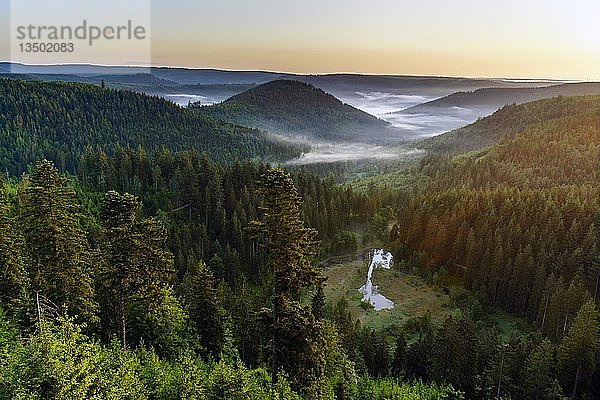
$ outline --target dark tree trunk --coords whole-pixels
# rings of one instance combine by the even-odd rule
[[[577,370],[574,383],[573,390],[571,397],[573,399],[577,398],[576,397],[578,385],[578,383],[580,376],[581,365],[579,363]]]
[[[125,350],[126,348],[126,327],[124,311],[124,300],[123,291],[122,287],[119,288],[118,303],[118,312],[120,337],[122,345],[122,349]]]

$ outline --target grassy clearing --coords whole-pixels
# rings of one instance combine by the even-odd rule
[[[437,323],[443,321],[446,315],[451,312],[450,297],[425,284],[420,278],[394,270],[376,269],[373,275],[373,283],[381,288],[379,292],[395,303],[394,309],[377,311],[372,310],[366,311],[360,306],[362,295],[358,290],[365,282],[368,268],[367,260],[331,266],[324,271],[328,278],[325,293],[329,301],[335,302],[344,297],[348,300],[353,318],[360,320],[363,325],[378,329],[384,329],[395,325],[400,326],[410,317],[423,315],[428,309],[431,313],[433,321]]]
[[[353,318],[360,320],[361,324],[379,330],[390,328],[403,325],[410,317],[423,315],[427,310],[431,312],[433,322],[437,325],[442,323],[448,314],[459,312],[451,298],[440,290],[426,284],[420,277],[395,270],[376,269],[373,275],[373,284],[379,286],[380,293],[395,303],[394,309],[377,311],[362,309],[361,304],[362,294],[357,290],[365,283],[368,267],[368,260],[360,261],[356,260],[349,263],[334,265],[325,269],[325,274],[328,278],[325,293],[328,301],[335,302],[344,297],[349,301],[349,308]],[[513,332],[526,332],[531,330],[531,326],[526,320],[501,311],[495,311],[487,316],[498,329],[503,340],[507,340]]]

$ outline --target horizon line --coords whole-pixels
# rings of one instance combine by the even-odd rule
[[[385,77],[402,77],[460,79],[477,79],[511,81],[527,81],[532,82],[536,81],[555,82],[570,82],[589,83],[600,82],[600,80],[588,80],[569,78],[565,78],[561,79],[557,78],[531,77],[527,78],[514,76],[497,77],[485,76],[465,76],[436,74],[434,75],[407,73],[399,73],[395,74],[385,73],[351,72],[346,71],[330,72],[298,72],[282,71],[263,69],[232,69],[217,67],[195,67],[171,65],[134,65],[90,63],[88,62],[80,63],[76,62],[62,63],[48,63],[32,64],[7,60],[0,60],[1,63],[15,64],[25,66],[53,67],[68,66],[85,66],[115,68],[160,68],[181,69],[195,71],[203,71],[210,70],[224,72],[257,73],[280,74],[304,76],[350,75],[362,76]]]

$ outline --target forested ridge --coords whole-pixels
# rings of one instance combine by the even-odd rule
[[[475,293],[479,304],[491,304],[528,319],[539,333],[548,338],[548,362],[560,368],[570,362],[570,371],[564,371],[562,376],[565,392],[573,397],[598,396],[598,321],[596,315],[586,322],[586,328],[576,326],[578,317],[592,300],[597,301],[600,266],[598,259],[598,178],[600,134],[600,97],[562,97],[522,105],[506,107],[491,116],[455,133],[457,138],[449,134],[431,141],[445,149],[456,149],[456,143],[465,143],[470,135],[481,142],[498,141],[495,145],[467,154],[455,156],[431,155],[422,160],[417,170],[425,187],[401,208],[390,237],[398,253],[409,259],[416,272],[447,285],[457,278]],[[580,332],[581,350],[588,346],[589,354],[577,356],[579,361],[566,361],[562,353],[571,333],[574,329],[588,329],[586,333]],[[523,393],[516,387],[513,396],[520,399]],[[546,379],[541,385],[546,392],[551,385]],[[588,394],[581,394],[582,385]],[[482,132],[482,138],[474,132]]]
[[[437,153],[454,155],[480,149],[495,144],[503,138],[512,138],[526,128],[535,124],[549,123],[554,120],[571,116],[576,121],[579,117],[590,118],[586,114],[598,114],[600,96],[583,96],[569,97],[560,96],[552,98],[545,99],[519,105],[511,104],[503,107],[491,115],[480,119],[474,123],[441,135],[422,140],[419,146]]]
[[[291,80],[276,80],[250,89],[234,96],[219,104],[208,106],[191,105],[193,109],[235,123],[271,131],[277,133],[303,135],[324,139],[348,140],[359,136],[372,137],[382,133],[388,125],[388,123],[342,102],[333,96],[309,84]]]
[[[142,145],[148,152],[164,148],[174,151],[194,149],[205,152],[218,162],[251,159],[288,159],[300,154],[301,149],[288,144],[280,144],[259,131],[230,124],[179,107],[162,99],[128,91],[107,89],[96,85],[54,82],[38,82],[9,79],[0,79],[0,169],[16,174],[24,172],[28,165],[45,158],[55,161],[60,169],[74,172],[81,156],[89,146],[100,146],[110,155],[116,146],[135,148]]]
[[[553,97],[561,95],[568,96],[596,95],[600,93],[600,85],[595,82],[579,82],[575,83],[570,83],[552,84],[548,86],[524,88],[490,87],[477,89],[470,91],[461,91],[427,102],[414,106],[402,111],[405,113],[417,113],[437,110],[442,112],[446,109],[452,107],[457,107],[470,109],[477,108],[496,110],[504,105],[511,104],[520,104]]]

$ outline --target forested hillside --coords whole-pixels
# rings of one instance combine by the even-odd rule
[[[352,344],[339,337],[336,317],[344,327],[344,307],[329,311],[322,297],[322,275],[310,260],[317,250],[316,231],[305,226],[303,219],[318,218],[314,223],[325,231],[335,222],[335,229],[346,226],[348,216],[359,223],[374,205],[371,198],[360,196],[300,171],[293,179],[285,171],[249,164],[221,167],[204,157],[196,159],[193,154],[162,154],[155,160],[162,174],[146,180],[143,151],[106,158],[101,153],[85,155],[80,183],[63,178],[49,160],[37,163],[31,175],[11,184],[2,183],[0,202],[1,295],[0,322],[0,398],[85,398],[300,399],[326,398],[361,399],[376,393],[382,396],[417,396],[423,399],[462,399],[462,393],[448,386],[368,377],[366,369],[351,362],[345,349]],[[142,194],[151,205],[148,211],[134,195],[103,189],[122,187]],[[314,294],[308,304],[299,297],[308,290]],[[375,350],[367,340],[362,347],[372,355]],[[351,338],[370,334],[366,331],[356,331]],[[127,159],[136,172],[122,166]],[[151,210],[159,205],[167,208],[156,213]],[[105,171],[118,178],[103,179]],[[89,165],[106,166],[95,170]]]
[[[435,153],[448,154],[458,154],[480,149],[495,144],[503,138],[512,138],[528,127],[539,124],[539,128],[543,131],[543,124],[565,117],[572,117],[576,120],[580,115],[587,119],[586,114],[593,114],[598,112],[600,96],[563,97],[563,96],[554,97],[520,105],[511,104],[506,106],[489,116],[481,119],[469,125],[441,135],[426,139],[420,142],[419,146]]]
[[[359,138],[379,139],[386,136],[388,123],[342,102],[324,91],[306,83],[290,80],[277,80],[256,87],[234,96],[219,104],[203,107],[195,106],[191,108],[227,121],[283,134],[303,135],[320,139],[349,140]]]
[[[237,162],[220,166],[205,155],[192,152],[172,153],[166,150],[149,154],[141,148],[136,150],[118,149],[111,158],[100,150],[86,152],[82,158],[79,169],[79,180],[87,189],[102,193],[110,189],[137,194],[143,202],[148,213],[152,214],[160,210],[167,213],[174,226],[172,232],[175,244],[172,248],[177,260],[187,261],[191,259],[206,260],[211,266],[214,258],[214,269],[219,279],[224,278],[233,285],[242,272],[250,279],[256,281],[261,258],[255,256],[256,249],[243,231],[259,214],[259,204],[257,196],[258,183],[268,166],[245,162]],[[398,205],[401,197],[388,192],[366,193],[355,193],[352,189],[336,185],[333,178],[323,179],[300,168],[292,175],[303,200],[302,217],[306,224],[318,230],[318,238],[326,246],[339,231],[352,225],[365,223],[384,204]]]
[[[183,109],[161,99],[131,92],[106,89],[98,86],[84,84],[49,82],[35,82],[7,79],[0,79],[0,170],[18,174],[26,170],[28,165],[44,158],[55,161],[60,169],[74,172],[80,158],[88,147],[101,147],[109,154],[113,152],[116,146],[135,148],[141,146],[150,152],[164,148],[174,151],[194,149],[205,152],[219,162],[249,159],[287,159],[299,154],[301,150],[291,145],[277,142],[258,131],[225,123],[210,117]]]
[[[458,278],[475,293],[480,304],[491,304],[528,319],[541,334],[549,339],[545,357],[559,368],[571,368],[556,375],[566,393],[576,398],[594,393],[597,397],[598,367],[598,315],[581,320],[587,304],[597,299],[600,268],[598,261],[598,177],[600,134],[600,97],[576,97],[550,99],[518,106],[507,106],[493,115],[470,126],[429,141],[434,149],[455,150],[464,146],[480,146],[485,143],[499,143],[467,155],[451,156],[432,155],[424,159],[417,171],[427,187],[401,209],[391,236],[397,252],[410,260],[418,273],[448,284]],[[578,351],[570,347],[574,338],[569,335],[580,335]],[[522,398],[523,392],[514,387],[512,397]],[[576,358],[568,361],[564,352],[582,352],[568,354]],[[550,383],[546,380],[541,389],[548,392]]]

